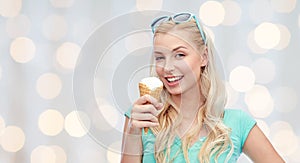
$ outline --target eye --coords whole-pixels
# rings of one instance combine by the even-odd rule
[[[179,59],[185,57],[185,54],[181,53],[177,53],[179,54],[175,54],[175,58]]]
[[[157,61],[163,60],[165,58],[161,56],[156,56],[155,59]]]

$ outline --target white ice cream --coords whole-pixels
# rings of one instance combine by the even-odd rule
[[[148,78],[143,78],[140,83],[142,83],[148,86],[148,88],[152,90],[152,91],[159,87],[163,86],[163,84],[161,80],[156,77],[146,77]]]

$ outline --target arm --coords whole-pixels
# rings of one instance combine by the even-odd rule
[[[142,161],[143,148],[142,141],[142,128],[147,127],[153,127],[159,125],[158,123],[158,119],[156,117],[158,113],[158,110],[162,108],[162,104],[158,103],[158,101],[154,98],[150,96],[146,95],[141,97],[135,102],[131,111],[131,116],[130,118],[126,117],[126,122],[125,120],[124,128],[122,144],[122,150],[121,163],[141,163]]]
[[[270,142],[257,125],[255,125],[251,130],[244,144],[243,148],[243,152],[248,156],[249,156],[252,161],[256,163],[283,163],[285,162],[281,157],[276,151]]]
[[[142,142],[141,135],[138,134],[140,133],[139,129],[134,130],[129,123],[130,120],[127,116],[125,121],[124,128],[122,144],[122,154],[121,163],[141,163],[142,161]],[[131,133],[133,134],[130,134]]]

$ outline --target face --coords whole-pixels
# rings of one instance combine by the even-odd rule
[[[199,91],[199,81],[201,72],[201,68],[207,64],[206,49],[201,52],[198,51],[193,43],[189,40],[188,33],[183,31],[184,32],[174,34],[169,33],[165,34],[157,34],[154,39],[154,55],[156,71],[158,76],[162,81],[170,94],[173,95],[186,94],[184,93],[194,92],[190,90],[195,90]]]

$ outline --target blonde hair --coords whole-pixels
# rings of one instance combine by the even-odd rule
[[[191,33],[191,40],[193,44],[197,46],[197,50],[201,51],[206,46],[208,50],[207,56],[208,62],[206,66],[201,68],[202,72],[200,76],[200,90],[204,98],[205,98],[204,103],[199,109],[196,120],[198,124],[193,128],[189,130],[182,140],[182,151],[186,162],[189,163],[188,154],[188,149],[192,146],[192,142],[197,136],[204,125],[209,131],[208,135],[199,152],[198,157],[199,161],[205,163],[209,163],[210,159],[214,157],[216,163],[218,158],[222,153],[229,151],[225,161],[227,163],[233,152],[233,145],[230,136],[231,129],[223,124],[224,107],[226,102],[226,96],[225,87],[217,72],[215,65],[215,57],[216,53],[213,44],[208,35],[206,35],[206,45],[202,39],[194,19],[188,22],[176,24],[173,21],[169,21],[161,24],[155,29],[154,37],[158,34],[166,34],[173,30],[184,30]],[[172,162],[175,158],[170,158],[171,149],[170,148],[174,142],[176,135],[176,130],[179,126],[182,118],[175,103],[171,100],[170,95],[164,87],[161,100],[166,104],[158,117],[160,127],[150,128],[156,136],[155,149],[155,157],[157,162],[160,163]],[[155,76],[154,68],[151,69],[151,74]]]

